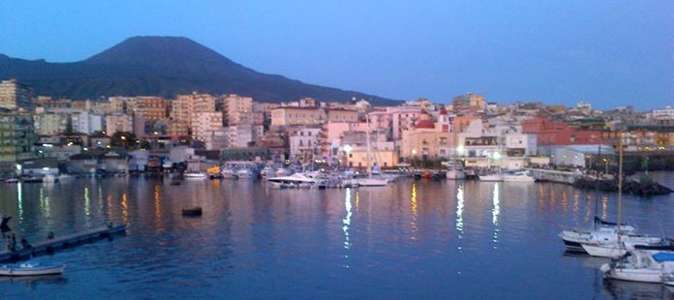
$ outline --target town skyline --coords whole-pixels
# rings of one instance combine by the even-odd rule
[[[674,69],[670,56],[672,41],[666,30],[672,26],[668,13],[672,8],[655,4],[632,3],[623,5],[568,3],[563,5],[506,3],[461,5],[450,3],[430,8],[426,2],[413,6],[395,3],[367,22],[368,11],[377,5],[365,3],[360,7],[351,2],[337,8],[330,4],[312,5],[301,2],[283,5],[201,3],[192,7],[178,9],[175,4],[158,5],[150,3],[136,4],[121,2],[101,10],[99,5],[75,2],[57,6],[46,3],[3,3],[0,7],[0,35],[8,37],[0,47],[0,53],[15,57],[61,62],[83,59],[130,36],[143,35],[164,35],[189,37],[244,65],[265,73],[280,74],[309,83],[359,91],[393,99],[407,100],[425,97],[437,102],[449,102],[454,95],[473,91],[499,103],[530,100],[570,106],[581,100],[592,102],[598,109],[631,104],[641,111],[661,107],[673,102],[674,88],[670,82]],[[44,20],[68,18],[68,22],[61,22],[41,41],[39,33],[52,28],[47,21],[25,26],[29,12]],[[123,24],[113,21],[123,15],[144,16],[146,21]],[[223,11],[232,12],[225,21],[212,15]],[[77,32],[75,24],[90,24],[87,31]],[[493,13],[500,9],[512,12],[504,15]],[[325,16],[327,7],[336,13]],[[560,13],[539,13],[548,10]],[[163,22],[170,15],[172,22]],[[471,18],[480,12],[480,18]]]

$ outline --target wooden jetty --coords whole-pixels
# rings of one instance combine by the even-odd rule
[[[25,260],[33,257],[47,254],[51,254],[57,251],[62,250],[85,243],[91,242],[105,238],[110,238],[114,235],[118,234],[122,234],[126,232],[126,225],[108,225],[73,234],[48,239],[34,244],[29,247],[24,247],[15,251],[4,251],[0,252],[0,262],[5,262]]]

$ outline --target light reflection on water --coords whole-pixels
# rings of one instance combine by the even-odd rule
[[[602,217],[612,218],[615,212],[615,195],[580,191],[569,186],[545,183],[527,184],[403,180],[390,187],[335,190],[272,190],[263,184],[243,181],[191,182],[176,187],[156,180],[130,179],[80,180],[47,187],[33,184],[0,186],[0,212],[18,217],[11,224],[22,235],[34,241],[52,231],[59,235],[112,222],[129,224],[128,236],[87,245],[43,259],[67,263],[66,280],[40,282],[28,285],[0,281],[0,294],[13,298],[67,298],[116,297],[121,289],[132,298],[264,298],[369,298],[556,298],[628,298],[644,290],[632,286],[603,284],[597,275],[596,262],[564,254],[556,233],[565,228],[589,225],[596,209]],[[625,209],[628,219],[647,232],[673,235],[674,221],[665,217],[674,213],[674,198],[670,196],[646,200],[625,196]],[[180,209],[196,205],[204,207],[204,217],[195,219],[181,218]],[[504,269],[513,276],[503,276]]]

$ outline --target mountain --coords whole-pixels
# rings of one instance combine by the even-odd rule
[[[82,61],[67,63],[51,63],[44,60],[27,60],[15,58],[0,54],[0,79],[15,78],[31,87],[37,95],[78,99],[97,99],[110,96],[128,96],[153,95],[172,97],[177,94],[195,91],[216,94],[226,94],[233,93],[246,96],[250,96],[259,101],[275,102],[296,100],[305,97],[310,97],[326,101],[350,101],[353,97],[365,99],[377,104],[391,104],[397,101],[354,91],[350,91],[310,84],[277,75],[261,73],[241,65],[214,51],[192,40],[182,37],[167,37],[146,36],[130,38],[102,52]]]

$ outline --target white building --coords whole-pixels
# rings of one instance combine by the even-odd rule
[[[94,114],[84,111],[79,111],[71,114],[71,119],[73,131],[90,135],[96,131],[103,131],[103,116]]]
[[[674,109],[673,107],[668,105],[661,109],[655,109],[649,114],[650,118],[657,119],[666,120],[670,120],[674,119]]]
[[[259,125],[238,125],[236,126],[231,126],[227,127],[228,137],[228,147],[237,148],[242,148],[247,147],[258,139],[262,137],[263,133],[263,126]]]
[[[320,141],[320,136],[321,128],[301,128],[292,133],[289,138],[290,153],[290,157],[292,160],[309,161],[319,158],[321,152]]]
[[[215,131],[221,131],[223,127],[223,116],[221,112],[199,112],[194,114],[193,120],[192,133],[193,138],[201,141],[205,143],[209,142]]]

